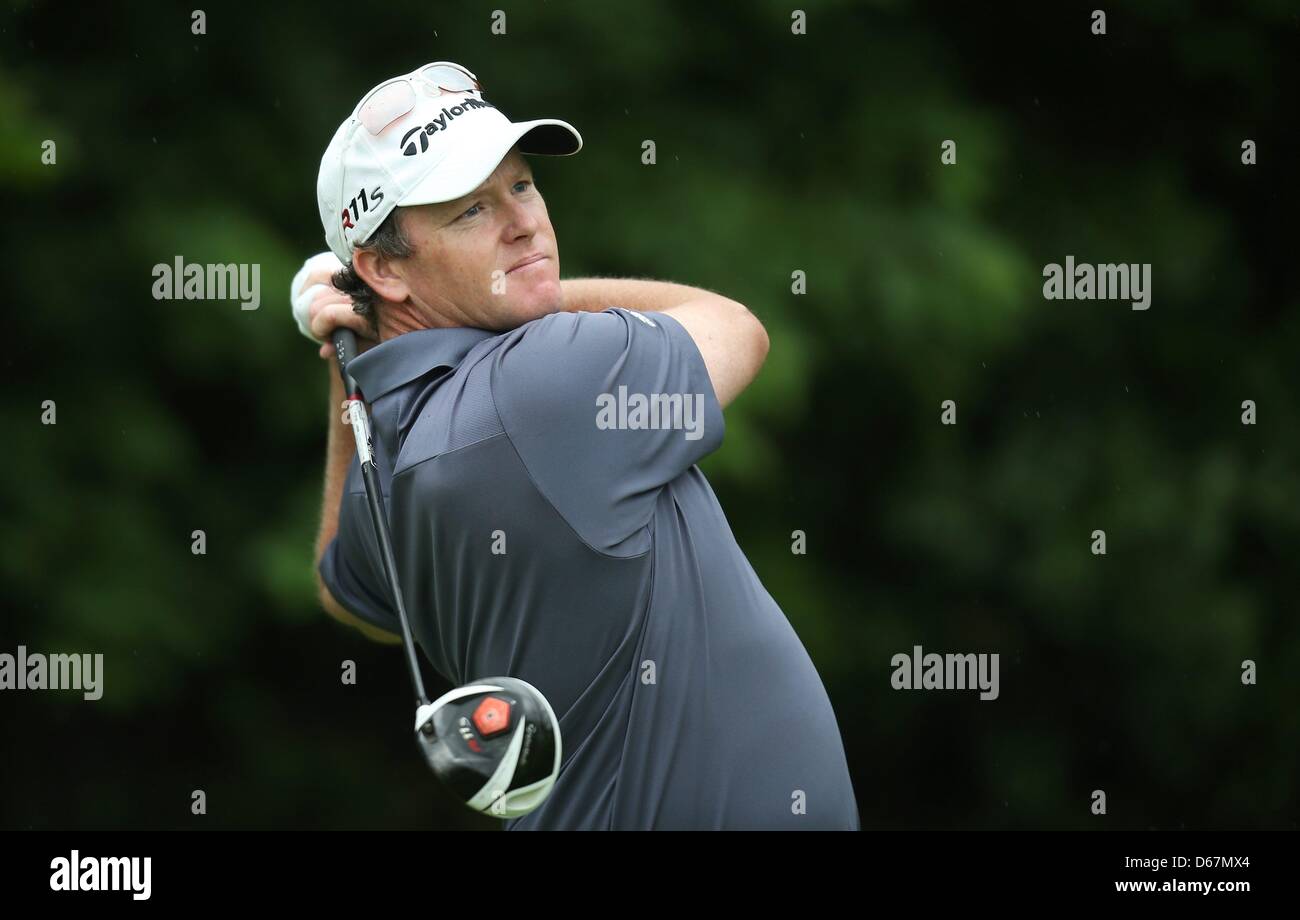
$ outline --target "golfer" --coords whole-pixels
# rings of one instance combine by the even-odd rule
[[[414,639],[433,666],[453,686],[494,674],[517,676],[543,692],[559,717],[564,757],[553,792],[537,810],[506,823],[507,829],[859,829],[859,817],[836,718],[818,673],[791,625],[750,567],[698,462],[723,443],[725,409],[753,380],[768,353],[768,334],[746,306],[708,291],[669,282],[609,279],[561,280],[557,237],[527,155],[575,155],[583,143],[574,127],[555,119],[512,122],[486,99],[477,77],[457,64],[438,62],[377,85],[339,127],[321,161],[317,200],[330,252],[309,260],[293,285],[294,313],[304,334],[323,344],[340,325],[357,333],[361,353],[349,367],[371,407],[375,452]],[[337,372],[330,366],[329,443],[317,557],[321,602],[331,615],[379,641],[398,641],[399,624],[385,584]]]

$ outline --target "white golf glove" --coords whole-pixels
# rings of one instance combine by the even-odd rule
[[[325,269],[332,273],[341,270],[344,266],[332,252],[326,251],[308,258],[291,282],[290,296],[293,316],[302,335],[320,344],[325,344],[311,334],[309,323],[309,309],[316,296],[322,292],[332,290],[329,284],[316,283],[304,288],[308,275]]]

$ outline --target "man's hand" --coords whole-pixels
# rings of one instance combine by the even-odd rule
[[[334,349],[329,339],[336,328],[345,327],[357,334],[359,354],[378,344],[366,319],[354,311],[351,298],[331,286],[332,276],[344,266],[330,251],[308,258],[291,283],[291,301],[293,315],[302,334],[320,344],[319,357],[327,360],[333,357]]]

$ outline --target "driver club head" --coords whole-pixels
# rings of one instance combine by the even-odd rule
[[[502,819],[520,817],[539,807],[554,786],[560,768],[562,748],[558,721],[547,699],[532,685],[518,678],[496,677],[475,680],[417,708],[415,732],[418,745],[438,779],[471,809]]]

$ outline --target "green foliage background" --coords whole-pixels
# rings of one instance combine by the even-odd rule
[[[764,373],[729,413],[727,443],[704,465],[743,548],[809,648],[839,715],[865,828],[1297,827],[1299,652],[1292,555],[1300,540],[1300,433],[1295,356],[1300,339],[1294,244],[1298,14],[1287,2],[1113,4],[1105,37],[1090,34],[1090,4],[806,3],[808,35],[790,34],[791,3],[495,2],[205,4],[207,35],[191,35],[190,5],[8,3],[0,23],[0,191],[6,256],[6,463],[0,497],[1,651],[103,652],[106,694],[96,703],[71,692],[0,694],[0,827],[494,828],[435,790],[408,738],[410,705],[399,653],[338,627],[315,607],[311,574],[330,372],[289,321],[287,282],[305,256],[324,248],[313,196],[319,157],[333,129],[370,84],[431,59],[458,60],[477,72],[507,115],[570,119],[586,140],[579,157],[534,164],[560,239],[563,274],[659,277],[712,288],[746,303],[765,321],[774,344]],[[927,650],[999,652],[1002,697],[892,691],[890,656],[918,644]],[[1042,299],[1042,266],[1065,258],[1153,263],[1153,306]],[[191,262],[259,262],[264,303],[154,301],[151,267],[179,255]],[[340,686],[340,661],[356,660],[361,684]],[[939,164],[940,142],[957,140],[958,166]],[[1259,165],[1240,164],[1241,139],[1258,142]],[[191,790],[207,791],[209,815],[190,815]],[[938,424],[944,399],[957,401],[959,425]],[[1110,797],[1105,819],[1088,812],[1096,788]],[[1241,686],[1245,658],[1259,663],[1259,685]],[[790,554],[791,531],[807,531],[808,555]],[[641,165],[641,141],[657,141],[658,165]],[[1108,555],[1091,555],[1092,530],[1107,531]],[[1259,424],[1241,425],[1242,400],[1258,403]],[[40,425],[41,401],[57,402],[57,425]],[[192,530],[207,531],[207,555],[190,554]],[[57,165],[41,165],[42,140],[57,141]],[[494,8],[507,12],[507,35],[489,33]],[[807,272],[807,295],[790,293],[793,270]]]

